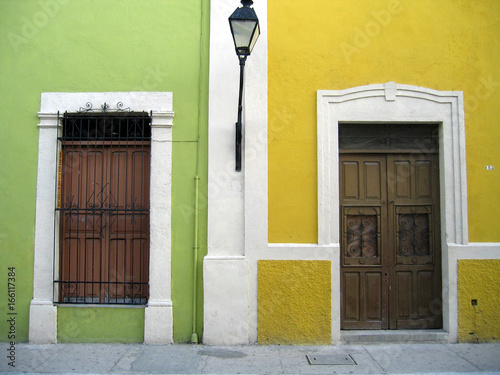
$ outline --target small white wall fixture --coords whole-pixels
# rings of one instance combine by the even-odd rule
[[[434,123],[439,125],[440,133],[439,157],[440,165],[441,223],[442,230],[443,326],[449,335],[449,341],[456,341],[458,333],[457,301],[456,274],[449,274],[457,269],[450,262],[456,259],[450,252],[454,248],[468,245],[467,189],[466,176],[465,131],[463,100],[463,93],[456,91],[441,91],[389,82],[385,84],[376,84],[341,90],[321,90],[317,92],[318,180],[318,245],[331,246],[340,250],[339,177],[338,171],[339,159],[338,130],[340,123],[402,123],[423,124]],[[340,338],[340,319],[335,319],[332,328],[332,338]],[[340,288],[335,284],[333,306],[340,306]],[[340,266],[333,270],[332,280],[340,280]],[[340,315],[340,308],[334,315]]]
[[[128,108],[132,111],[145,111],[152,114],[150,206],[150,296],[145,311],[145,319],[144,342],[149,343],[171,343],[173,339],[173,326],[171,292],[171,214],[172,129],[173,125],[172,92],[90,92],[86,93],[42,93],[39,117],[39,147],[37,180],[33,298],[30,305],[29,330],[29,342],[42,344],[57,342],[57,307],[53,301],[53,278],[58,244],[54,234],[57,228],[56,208],[56,187],[58,142],[57,137],[60,126],[58,113],[73,112],[88,108],[87,103],[93,108],[98,109],[105,103],[112,107],[119,102],[119,108]]]

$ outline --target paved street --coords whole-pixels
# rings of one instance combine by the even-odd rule
[[[325,346],[230,346],[221,347],[197,345],[91,344],[61,344],[45,345],[17,344],[12,352],[8,343],[1,343],[0,371],[12,373],[59,373],[132,374],[307,374],[368,374],[463,373],[500,374],[500,343],[480,344],[380,344]],[[310,364],[310,360],[314,363],[340,363],[338,364]],[[15,356],[15,367],[9,365]],[[14,357],[7,358],[13,352]]]

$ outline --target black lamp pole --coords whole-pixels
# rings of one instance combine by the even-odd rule
[[[241,149],[242,147],[242,120],[243,98],[244,70],[246,59],[250,54],[260,33],[259,24],[255,11],[249,7],[253,4],[253,0],[241,0],[242,7],[236,9],[229,18],[229,21],[237,55],[239,60],[240,70],[239,96],[238,105],[238,118],[236,124],[236,137],[235,141],[236,165],[235,171],[241,171],[242,155]]]
[[[244,71],[245,63],[247,55],[242,55],[244,56],[239,56],[240,74],[239,92],[238,111],[238,116],[236,124],[236,139],[235,143],[236,149],[236,166],[235,171],[241,171],[241,157],[242,125],[242,110],[243,106],[242,102],[243,96]]]

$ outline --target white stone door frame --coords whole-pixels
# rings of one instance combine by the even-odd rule
[[[339,123],[434,123],[439,125],[439,147],[442,263],[443,305],[443,327],[449,334],[449,341],[456,341],[458,329],[458,318],[456,310],[457,300],[456,279],[456,275],[449,272],[454,269],[450,262],[453,258],[449,251],[457,246],[468,245],[467,190],[463,93],[455,91],[441,91],[389,82],[385,84],[376,84],[341,90],[321,90],[317,92],[318,187],[318,245],[330,245],[336,249],[336,258],[340,257],[340,212],[339,175],[338,171],[339,159],[338,133]],[[332,286],[335,294],[332,304],[332,316],[336,318],[332,323],[332,336],[334,342],[340,340],[340,285],[340,267],[333,269]]]
[[[152,114],[150,205],[150,269],[149,278],[150,296],[145,311],[145,319],[144,342],[149,343],[171,343],[173,339],[173,323],[171,291],[171,190],[173,105],[171,92],[88,92],[86,93],[42,93],[39,117],[39,143],[37,181],[35,231],[33,298],[30,305],[29,328],[29,341],[35,343],[57,343],[57,307],[53,301],[53,283],[55,259],[58,244],[55,240],[57,228],[56,207],[57,161],[59,146],[57,137],[60,126],[58,113],[78,112],[81,108],[88,109],[87,104],[98,110],[103,103],[113,106],[119,103],[119,108],[128,108],[132,111],[145,111]]]

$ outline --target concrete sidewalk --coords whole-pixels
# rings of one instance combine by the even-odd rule
[[[67,373],[130,374],[144,373],[159,374],[332,374],[399,374],[422,373],[491,373],[500,374],[500,343],[480,344],[382,344],[323,346],[216,346],[192,345],[96,344],[58,344],[48,345],[16,344],[13,354],[9,344],[0,342],[0,373]],[[342,364],[330,364],[322,365],[309,363],[307,355],[312,362],[335,361]],[[12,359],[7,357],[11,354],[15,355],[15,367],[8,366]]]

